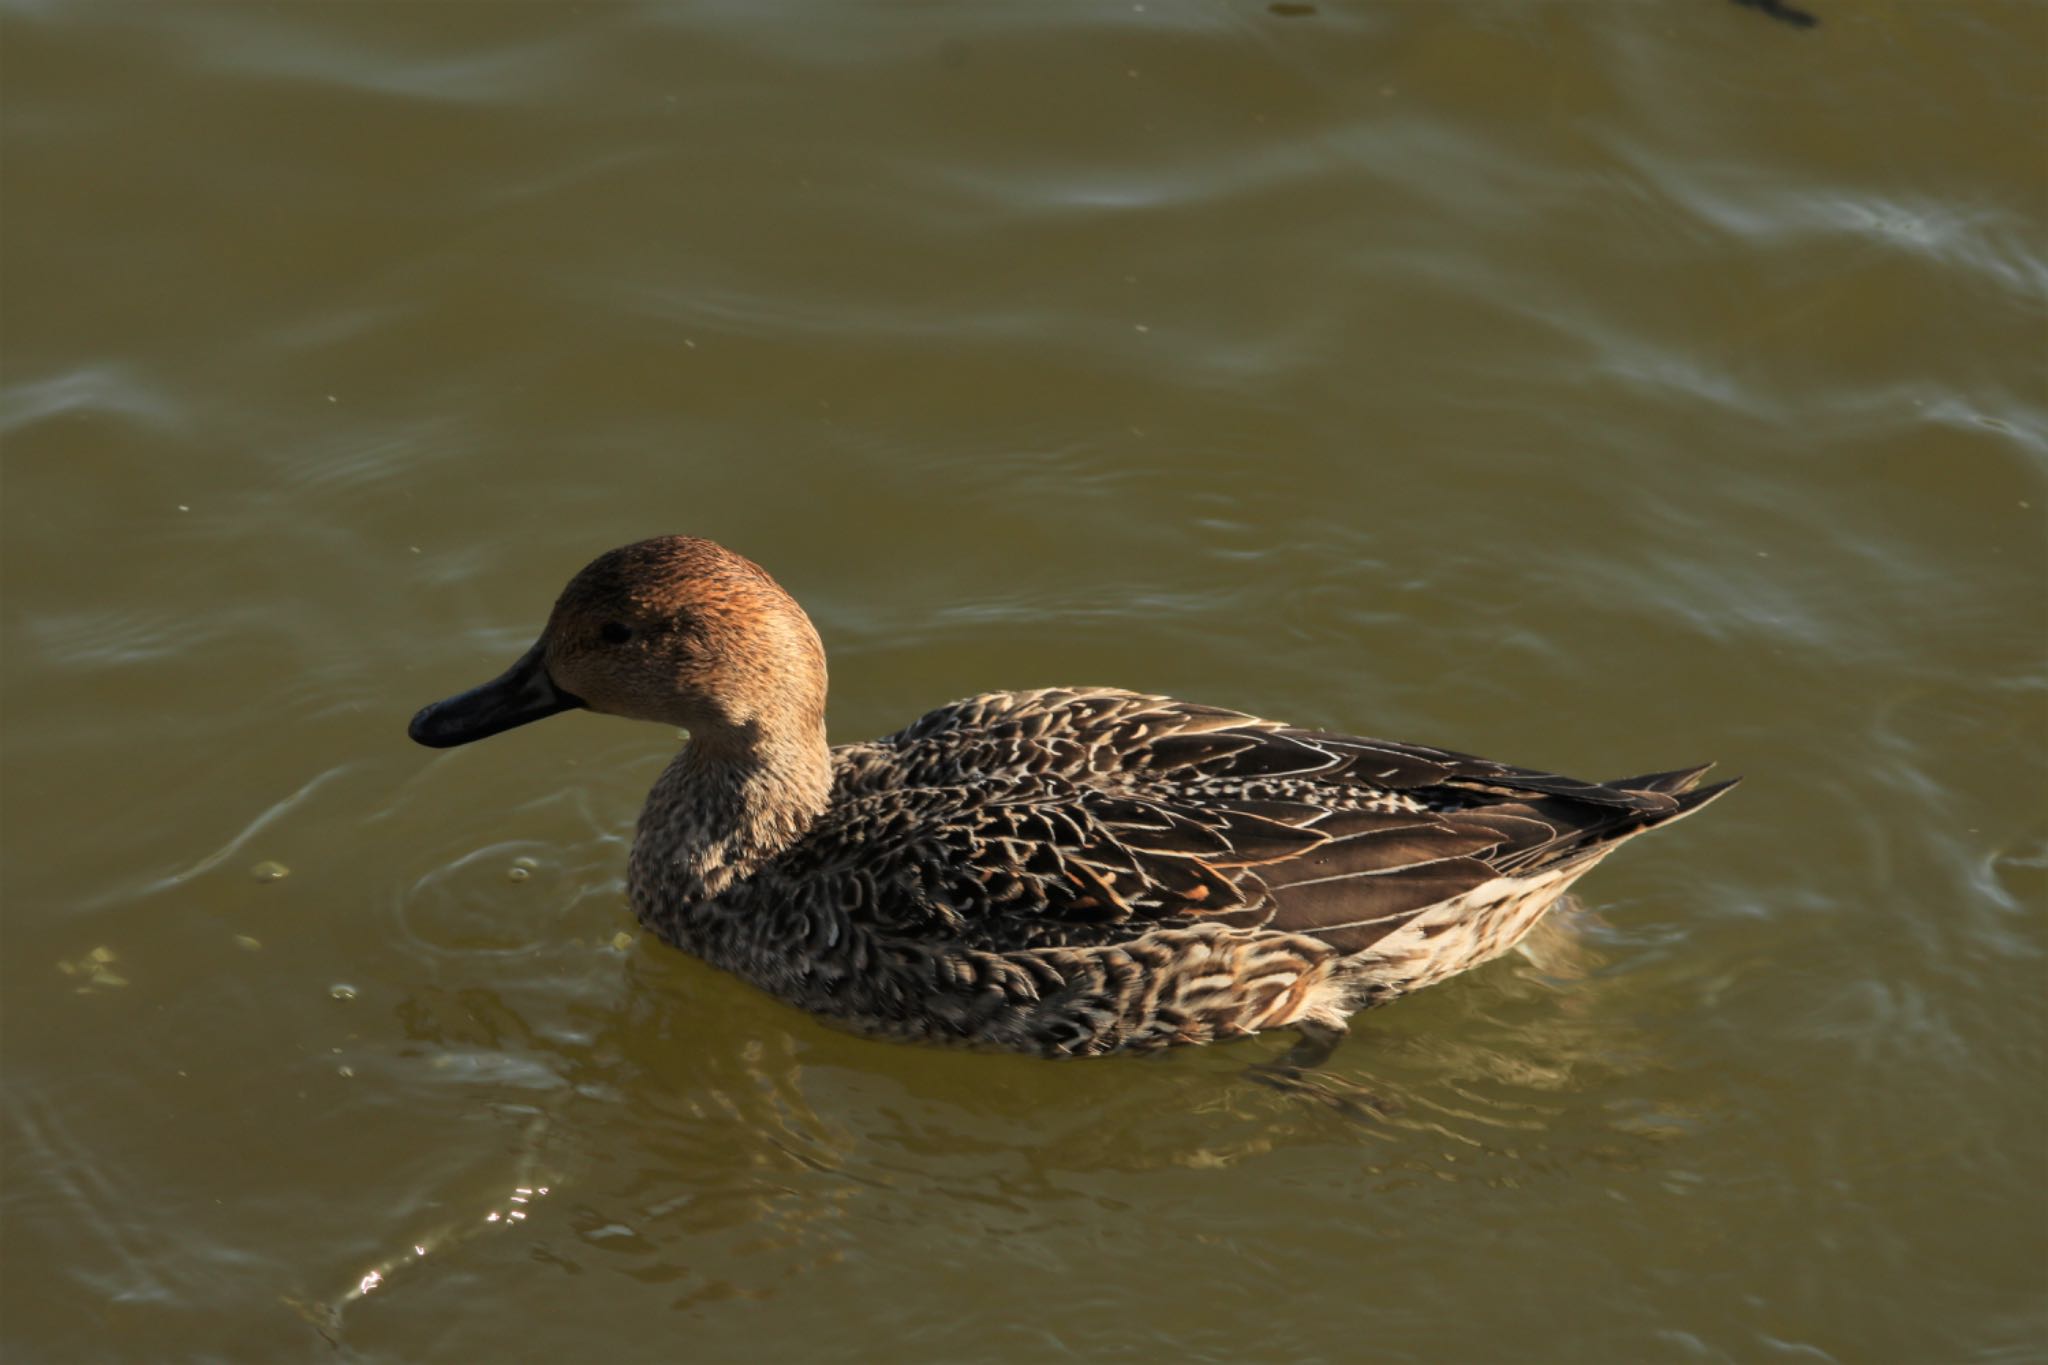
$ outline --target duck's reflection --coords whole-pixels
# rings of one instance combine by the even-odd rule
[[[337,1294],[308,1314],[335,1338],[352,1307],[455,1260],[512,1254],[672,1287],[675,1308],[720,1298],[765,1296],[860,1246],[866,1227],[931,1218],[934,1210],[1017,1225],[1130,1203],[1135,1178],[1176,1169],[1221,1171],[1299,1151],[1342,1173],[1347,1198],[1430,1180],[1486,1180],[1509,1185],[1587,1164],[1642,1165],[1698,1116],[1629,1087],[1631,1106],[1600,1101],[1618,1076],[1656,1070],[1649,1044],[1595,976],[1604,963],[1578,916],[1556,912],[1519,955],[1458,986],[1370,1014],[1319,1077],[1374,1099],[1368,1122],[1247,1080],[1247,1068],[1286,1050],[1285,1036],[1213,1048],[1066,1062],[879,1043],[833,1032],[705,965],[645,938],[563,952],[500,984],[420,986],[396,1008],[391,1046],[394,1082],[445,1107],[453,1100],[496,1121],[500,1142],[477,1159],[497,1172],[485,1196],[421,1192],[451,1215],[392,1235],[392,1253],[378,1264],[351,1268]]]

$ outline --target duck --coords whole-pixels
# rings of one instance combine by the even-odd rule
[[[1740,780],[1699,785],[1710,764],[1607,782],[1586,781],[1437,748],[1298,727],[1221,707],[1102,686],[985,693],[937,707],[888,737],[833,747],[826,738],[826,652],[808,615],[765,569],[711,540],[671,534],[609,550],[574,575],[558,598],[536,643],[499,677],[419,710],[408,735],[429,748],[463,745],[578,708],[680,728],[687,740],[651,786],[629,854],[627,892],[637,920],[655,936],[826,1022],[868,1036],[1063,1057],[1139,1052],[1294,1030],[1299,1065],[1329,1056],[1355,1016],[1496,958],[1513,948],[1579,878],[1627,841],[1698,811]]]

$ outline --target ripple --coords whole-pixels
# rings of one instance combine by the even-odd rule
[[[1710,158],[1678,160],[1652,143],[1622,137],[1611,140],[1614,153],[1637,177],[1704,223],[1755,248],[1781,251],[1806,247],[1831,248],[1848,239],[1976,274],[1989,284],[2033,299],[2048,291],[2048,263],[2023,216],[1991,202],[1962,202],[1947,196],[1911,195],[1843,184],[1825,185],[1787,178],[1753,162]]]
[[[396,898],[394,923],[409,951],[422,958],[520,957],[553,952],[563,937],[563,923],[583,900],[598,897],[616,899],[618,885],[613,867],[620,849],[611,843],[569,852],[535,840],[502,839],[472,849],[421,874]],[[528,874],[514,881],[506,875],[515,865]]]
[[[200,69],[303,86],[320,86],[437,104],[496,107],[531,102],[560,87],[602,41],[602,29],[565,32],[558,29],[533,39],[465,44],[461,50],[428,56],[399,43],[380,43],[351,34],[336,12],[301,12],[280,20],[278,12],[238,12],[228,15],[199,11],[158,27],[158,35],[181,50],[186,61]]]
[[[54,418],[108,416],[131,421],[160,432],[177,433],[186,426],[184,406],[166,390],[141,377],[133,368],[115,363],[86,364],[39,380],[19,382],[0,389],[0,434],[13,434]]]
[[[107,1298],[170,1302],[185,1288],[166,1275],[177,1259],[164,1256],[146,1222],[139,1225],[132,1212],[140,1206],[138,1182],[116,1166],[99,1144],[82,1141],[72,1129],[65,1109],[45,1094],[10,1085],[6,1093],[5,1116],[14,1131],[11,1165],[18,1160],[33,1170],[40,1197],[28,1203],[10,1198],[9,1222],[28,1218],[41,1223],[47,1215],[37,1204],[49,1204],[69,1229],[58,1241],[73,1246],[81,1233],[88,1247],[113,1263],[114,1269],[85,1272]]]
[[[23,634],[53,669],[94,670],[134,666],[185,653],[231,633],[220,621],[197,624],[164,611],[112,606],[95,609],[39,613],[23,624]]]

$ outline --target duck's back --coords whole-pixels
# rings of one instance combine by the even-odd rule
[[[887,739],[836,749],[834,801],[806,838],[780,859],[762,890],[886,935],[1001,952],[1121,943],[1161,931],[1210,926],[1311,937],[1343,955],[1370,953],[1421,921],[1494,891],[1539,890],[1574,877],[1617,841],[1693,808],[1712,791],[1682,795],[1697,771],[1658,775],[1621,786],[1595,784],[1418,746],[1296,729],[1229,710],[1104,688],[982,694],[934,711]]]

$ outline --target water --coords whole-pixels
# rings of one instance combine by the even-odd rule
[[[2035,5],[1818,1],[1811,31],[1726,4],[749,6],[6,6],[5,233],[0,238],[4,1179],[0,1331],[11,1359],[1083,1359],[2020,1361],[2048,1357],[2042,906],[2048,890],[2046,16]],[[1619,854],[1521,954],[1365,1019],[1330,1068],[1399,1111],[1363,1125],[1241,1079],[1288,1040],[1084,1065],[937,1053],[838,1036],[633,931],[620,880],[633,813],[673,736],[577,715],[437,757],[404,741],[412,709],[494,672],[530,642],[560,581],[599,549],[662,530],[714,536],[768,565],[812,611],[833,658],[833,733],[855,740],[984,688],[1110,682],[1602,777],[1715,758],[1749,783],[1706,815]]]

